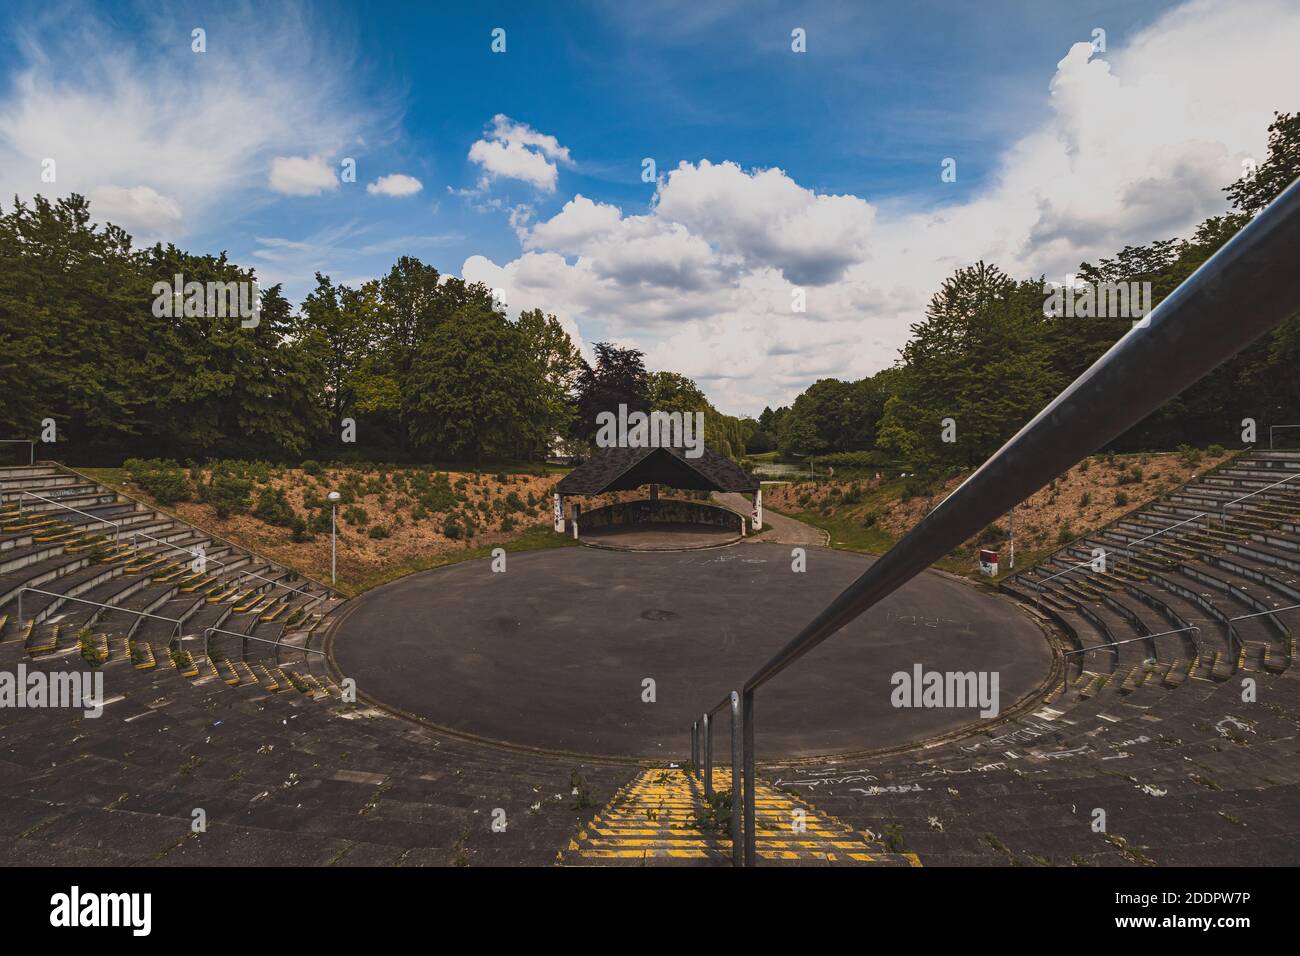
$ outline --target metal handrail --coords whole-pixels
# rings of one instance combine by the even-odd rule
[[[47,498],[25,490],[20,493],[18,501],[18,513],[22,513],[21,501],[24,495],[33,497],[62,509],[75,513],[112,526],[115,530],[114,543],[120,542],[121,526],[120,522],[116,522],[61,504],[56,500]]]
[[[1229,619],[1229,623],[1237,621],[1261,616],[1272,615],[1280,612],[1300,609],[1300,604],[1293,605],[1237,616]]]
[[[818,616],[747,680],[742,691],[745,866],[755,864],[755,814],[754,697],[758,688],[1047,482],[1120,435],[1300,309],[1300,271],[1294,267],[1294,250],[1300,247],[1300,184],[1297,180],[1162,301],[1141,324],[1136,325],[822,611]]]
[[[210,659],[208,648],[211,632],[216,632],[264,643],[272,644],[278,647],[282,646],[304,651],[306,653],[316,653],[325,656],[325,652],[305,645],[301,647],[266,638],[257,637],[250,634],[242,634],[218,627],[212,626],[205,629],[203,633],[204,641],[204,657]]]
[[[1300,428],[1300,424],[1289,424],[1287,425],[1270,425],[1269,430],[1269,449],[1274,451],[1273,436],[1274,429],[1289,429]]]
[[[1069,656],[1075,654],[1081,654],[1096,650],[1114,647],[1136,642],[1150,640],[1155,638],[1183,632],[1190,630],[1199,632],[1200,628],[1195,625],[1153,634],[1149,634],[1133,638],[1088,646],[1063,652],[1063,656]]]
[[[73,601],[110,610],[133,614],[139,617],[144,617],[171,622],[175,624],[174,636],[181,641],[181,630],[182,620],[153,614],[149,612],[141,611],[103,603],[28,586],[23,586],[18,591],[17,598],[19,622],[23,619],[22,606],[22,596],[24,592],[29,591],[54,597],[68,601]]]
[[[19,622],[23,619],[22,606],[22,593],[28,591],[94,606],[113,611],[120,611],[142,617],[166,621],[175,624],[174,637],[177,641],[177,650],[182,649],[186,635],[182,633],[183,619],[177,619],[99,602],[32,587],[25,586],[19,589],[17,597]],[[325,652],[305,645],[301,646],[232,631],[213,626],[204,629],[204,657],[208,658],[208,641],[211,632],[218,632],[280,647],[287,647],[307,653],[316,653],[324,656]]]
[[[730,834],[732,845],[733,865],[741,865],[743,853],[740,829],[741,812],[741,751],[740,732],[742,723],[741,714],[741,695],[736,691],[732,691],[718,703],[703,713],[701,720],[692,723],[692,764],[695,771],[699,770],[699,753],[702,748],[704,767],[702,777],[706,800],[711,803],[713,795],[713,715],[726,708],[730,710],[731,768],[731,797]]]
[[[234,568],[233,570],[242,576],[256,578],[265,582],[275,588],[280,588],[311,597],[320,597],[312,592],[278,583],[254,572]],[[131,532],[134,540],[136,535],[145,538],[158,544],[189,555],[196,558],[199,556],[194,550],[175,545],[169,542],[158,539],[144,532]],[[214,558],[208,560],[205,556],[204,561],[209,560],[224,572],[229,570],[226,564]],[[204,533],[202,529],[194,528],[197,532]]]
[[[131,531],[133,550],[137,548],[137,538],[142,537],[158,544],[197,558],[198,554],[193,549],[185,548],[157,538],[143,531]],[[281,588],[302,595],[319,598],[323,597],[310,591],[279,583],[253,572],[235,568],[241,576],[256,578],[270,585],[274,588]],[[117,527],[120,536],[120,525],[102,518],[97,517],[27,491],[23,491],[22,494],[30,495],[65,510],[84,515]],[[226,573],[229,569],[225,563],[214,558],[210,561]],[[207,534],[201,529],[190,525],[196,532]],[[167,516],[172,521],[178,520]],[[21,512],[21,503],[18,510]],[[115,542],[119,539],[115,536]]]
[[[0,443],[15,443],[20,444],[24,443],[29,445],[29,466],[34,465],[34,452],[35,440],[11,440],[0,440]]]

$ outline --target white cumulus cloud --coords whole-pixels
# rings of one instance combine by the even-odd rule
[[[367,193],[395,197],[402,197],[412,195],[421,191],[423,186],[420,180],[414,177],[403,174],[388,174],[380,177],[375,181],[367,185]]]
[[[148,186],[125,187],[109,184],[92,187],[87,197],[96,216],[113,223],[131,223],[137,229],[142,240],[154,237],[161,238],[172,234],[184,220],[181,205],[173,198],[165,196]]]
[[[568,149],[560,145],[554,136],[540,133],[526,124],[515,122],[503,114],[497,114],[483,137],[472,144],[467,158],[482,169],[479,190],[484,189],[497,178],[513,179],[527,183],[544,192],[554,192],[558,177],[557,162],[570,165],[571,161]]]

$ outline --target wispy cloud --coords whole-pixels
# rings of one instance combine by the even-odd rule
[[[343,222],[324,227],[298,239],[269,235],[256,237],[250,256],[259,273],[271,281],[283,281],[291,301],[299,301],[312,286],[314,273],[321,272],[332,276],[334,280],[354,285],[379,276],[398,255],[428,256],[432,253],[464,240],[465,236],[455,233],[421,233],[381,234],[381,225],[354,217]]]
[[[243,5],[200,17],[150,9],[144,34],[81,8],[55,7],[24,21],[15,38],[21,56],[6,66],[8,83],[0,100],[0,195],[29,197],[38,192],[50,196],[79,192],[92,197],[92,213],[104,213],[144,241],[156,238],[177,239],[199,229],[209,229],[274,198],[267,186],[301,195],[329,189],[324,173],[342,156],[358,148],[365,137],[383,138],[396,122],[397,105],[381,96],[360,96],[362,70],[336,32],[322,30],[299,6],[278,7],[275,18],[256,17],[256,6]],[[206,53],[192,52],[190,32],[197,18],[207,32]],[[54,183],[41,180],[42,159],[54,159],[57,173]]]

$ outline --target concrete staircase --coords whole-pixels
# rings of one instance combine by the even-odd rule
[[[556,859],[563,865],[731,865],[732,847],[729,831],[731,781],[729,771],[714,771],[714,799],[707,801],[699,777],[678,767],[645,770],[621,789]],[[888,852],[873,835],[859,832],[832,817],[821,813],[803,800],[760,783],[755,792],[756,854],[762,862],[802,865],[921,865],[915,854]]]
[[[1005,581],[1002,588],[1057,623],[1078,652],[1069,656],[1072,680],[1066,692],[1085,698],[1102,691],[1129,693],[1151,683],[1173,689],[1191,680],[1225,680],[1239,672],[1283,672],[1295,655],[1296,604],[1300,604],[1300,452],[1259,451],[1248,453],[1061,549],[1052,558]],[[1097,553],[1105,553],[1105,570],[1094,569],[1089,563]]]

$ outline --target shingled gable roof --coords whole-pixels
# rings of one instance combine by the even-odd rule
[[[726,457],[705,446],[699,458],[687,458],[682,448],[670,447],[610,448],[597,449],[593,457],[557,482],[556,491],[566,495],[594,495],[609,491],[629,490],[650,484],[661,484],[671,488],[751,493],[758,490],[760,482]]]

